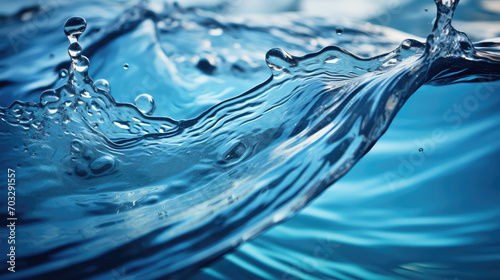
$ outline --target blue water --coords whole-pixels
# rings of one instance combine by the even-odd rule
[[[201,5],[202,9],[155,3],[129,4],[83,1],[74,3],[56,2],[2,17],[0,56],[1,132],[3,168],[16,168],[17,237],[17,273],[1,275],[15,279],[63,279],[74,278],[123,279],[185,278],[198,279],[497,279],[500,275],[500,215],[497,167],[498,159],[500,65],[498,39],[470,37],[482,41],[473,47],[468,37],[450,26],[453,7],[441,5],[441,14],[425,44],[426,32],[413,35],[359,21],[325,19],[292,12],[270,15],[221,14],[234,7]],[[457,7],[492,16],[486,5],[475,6],[466,1]],[[66,23],[67,39],[62,30],[67,18],[77,15],[86,18],[85,33],[83,18],[74,18]],[[51,15],[43,24],[39,14]],[[427,12],[436,14],[430,1]],[[9,233],[2,228],[2,240]]]

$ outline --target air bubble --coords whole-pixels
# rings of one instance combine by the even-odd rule
[[[129,64],[127,63],[126,62],[123,66],[123,67],[126,71],[129,67]]]
[[[43,92],[42,93],[40,97],[40,103],[45,106],[46,105],[49,103],[53,103],[59,101],[60,97],[60,93],[53,89],[50,89]]]
[[[419,148],[419,152],[423,152],[425,150],[423,148]]]
[[[92,173],[98,175],[111,170],[113,169],[115,165],[115,161],[113,157],[108,155],[107,155],[100,157],[90,163],[89,166],[91,170]]]
[[[341,26],[337,26],[336,29],[336,34],[339,35],[339,36],[343,34],[344,30],[345,29]]]
[[[134,102],[135,105],[143,114],[148,115],[154,114],[153,113],[156,108],[155,102],[152,96],[148,94],[144,93],[138,96],[137,96]]]
[[[80,36],[85,30],[87,24],[85,19],[81,17],[70,17],[66,22],[64,26],[64,32],[65,34],[68,38],[71,43],[76,42]]]

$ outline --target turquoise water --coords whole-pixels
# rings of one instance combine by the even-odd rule
[[[365,23],[353,22],[334,23],[321,18],[301,16],[295,13],[269,16],[237,16],[219,17],[212,11],[143,3],[124,9],[118,4],[103,8],[95,1],[79,2],[83,18],[75,17],[65,22],[70,48],[61,30],[65,20],[75,13],[74,6],[58,6],[48,24],[38,28],[32,43],[13,41],[26,24],[27,12],[2,18],[8,41],[2,41],[2,81],[1,138],[4,169],[16,167],[18,216],[24,225],[18,229],[18,271],[14,278],[85,278],[150,279],[154,278],[235,279],[413,278],[430,279],[494,279],[498,277],[499,246],[498,235],[499,216],[497,183],[499,58],[496,38],[472,45],[468,37],[449,26],[454,6],[441,5],[441,14],[427,41],[386,27],[367,31]],[[331,185],[321,196],[294,218],[263,232],[271,226],[288,219]],[[22,67],[23,60],[38,67]],[[236,251],[224,254],[240,244]]]

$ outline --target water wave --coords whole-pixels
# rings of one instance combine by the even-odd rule
[[[116,102],[112,95],[116,89],[103,80],[94,82],[89,75],[90,60],[82,53],[94,53],[111,40],[117,41],[121,34],[154,23],[160,34],[177,32],[179,22],[195,23],[214,33],[245,35],[244,24],[223,24],[212,18],[171,6],[162,16],[141,6],[131,8],[105,31],[90,30],[94,35],[90,49],[84,49],[77,40],[87,27],[82,17],[72,17],[66,22],[64,30],[70,42],[68,50],[71,60],[58,88],[42,91],[39,103],[17,101],[0,110],[0,126],[3,154],[22,171],[17,179],[25,185],[18,195],[27,198],[17,213],[25,224],[19,235],[30,242],[18,250],[23,268],[16,277],[74,278],[109,277],[111,267],[125,269],[128,275],[140,275],[147,278],[172,277],[182,278],[273,225],[290,217],[349,171],[373,146],[384,133],[407,99],[421,86],[497,80],[500,75],[498,43],[483,42],[474,46],[465,34],[455,30],[450,24],[458,1],[438,1],[438,15],[433,29],[425,43],[407,39],[391,52],[369,58],[363,58],[337,46],[329,46],[318,52],[295,56],[280,48],[273,48],[266,53],[266,62],[273,74],[268,80],[239,95],[231,91],[221,95],[224,100],[206,109],[206,104],[190,112],[198,116],[181,118],[155,116],[153,100],[147,96],[134,105]],[[206,76],[220,70],[222,76],[233,76],[235,72],[259,72],[247,60],[245,66],[223,60],[214,65],[215,58],[207,55],[183,70],[190,73],[193,65]],[[165,40],[154,36],[151,48],[156,48],[172,75],[170,83],[179,83],[189,89],[190,75],[176,75],[167,52],[162,49]],[[129,72],[136,64],[129,61],[124,67]]]

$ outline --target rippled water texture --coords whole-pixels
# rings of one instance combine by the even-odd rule
[[[3,169],[16,169],[16,212],[19,219],[16,274],[5,275],[15,279],[121,278],[125,279],[190,278],[200,279],[263,278],[300,279],[349,278],[494,279],[500,277],[500,216],[497,168],[498,164],[500,51],[498,39],[489,39],[473,44],[467,35],[450,25],[458,1],[439,0],[432,30],[424,40],[392,29],[345,20],[341,22],[294,13],[246,16],[219,16],[228,3],[199,9],[175,4],[109,4],[104,8],[94,1],[39,6],[0,18],[2,32],[0,75],[2,100],[0,130]],[[49,8],[54,12],[27,37],[26,26]],[[268,228],[290,218],[335,182],[334,186],[294,218],[247,243]],[[223,255],[241,244],[235,252]]]

